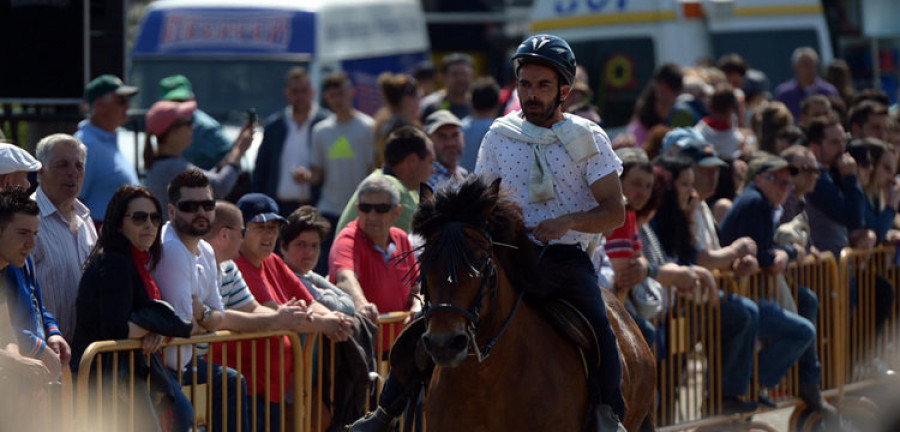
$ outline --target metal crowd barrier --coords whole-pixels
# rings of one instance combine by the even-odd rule
[[[900,364],[900,321],[900,306],[898,306],[896,287],[900,286],[900,273],[897,269],[896,246],[880,246],[868,251],[847,249],[841,252],[841,263],[842,279],[848,283],[849,297],[845,307],[850,317],[845,327],[849,332],[849,350],[844,351],[842,357],[845,363],[844,382],[853,390],[876,384],[886,368],[897,369]],[[884,322],[879,322],[878,312],[882,312]]]
[[[114,431],[120,431],[120,416],[127,416],[125,423],[127,430],[135,430],[135,400],[139,386],[148,385],[150,382],[137,382],[134,374],[135,358],[140,355],[141,341],[129,339],[125,340],[96,342],[90,345],[83,355],[76,384],[76,411],[74,427],[76,431],[105,431],[106,422],[110,420]],[[167,343],[165,347],[178,347],[191,344],[193,357],[189,365],[196,368],[197,364],[198,344],[209,345],[208,358],[212,358],[213,350],[222,350],[221,355],[224,360],[236,356],[239,378],[242,359],[235,353],[229,354],[227,345],[218,343],[235,341],[238,351],[245,345],[255,348],[250,360],[254,369],[256,361],[271,364],[272,359],[268,353],[262,358],[257,358],[255,349],[257,344],[270,344],[272,337],[278,338],[282,347],[280,351],[281,364],[291,364],[294,372],[292,382],[285,382],[281,379],[279,395],[292,397],[293,405],[286,404],[284,397],[280,403],[281,429],[297,432],[310,430],[310,417],[313,395],[311,386],[313,345],[314,337],[308,337],[305,344],[297,333],[289,331],[272,331],[259,333],[243,333],[219,332],[182,339],[177,338]],[[198,384],[198,378],[195,373],[191,383],[182,388],[194,407],[195,420],[194,431],[209,430],[212,419],[212,386]],[[224,402],[222,412],[223,428],[227,429],[227,419],[229,415],[235,415],[240,425],[241,405],[254,400],[251,395],[245,402],[243,397],[237,397],[237,413],[230,414]],[[270,409],[267,405],[263,412],[258,412],[255,402],[251,406],[251,423],[255,431],[258,417],[266,417],[265,431],[269,430]],[[127,409],[122,410],[104,406],[103,392],[112,392],[115,398],[125,400]],[[116,372],[121,357],[125,359],[129,369],[122,380]],[[285,363],[284,336],[290,341],[292,362]],[[247,382],[248,391],[258,377],[243,375]],[[223,385],[223,401],[237,395],[228,395],[227,386]],[[105,354],[112,362],[98,361],[100,354]],[[284,378],[285,370],[272,371],[266,367],[266,373],[280,373]],[[210,368],[205,381],[212,384],[212,372]],[[268,393],[264,388],[266,402],[270,401]],[[176,376],[180,382],[182,377],[180,370]],[[104,370],[109,370],[112,374],[104,374]],[[181,354],[179,349],[178,355],[180,363]],[[225,375],[221,381],[225,385]]]
[[[683,294],[675,294],[670,297],[669,309],[653,323],[662,337],[658,338],[656,349],[659,358],[657,424],[660,431],[697,430],[713,430],[727,423],[729,430],[776,430],[772,425],[750,421],[752,415],[764,412],[768,408],[761,407],[752,414],[724,414],[722,410],[722,364],[720,311]],[[841,283],[836,261],[829,252],[817,259],[809,255],[801,262],[791,263],[785,275],[788,286],[796,303],[798,286],[802,285],[813,291],[818,298],[816,345],[822,367],[821,385],[827,396],[842,392],[844,364],[842,354],[845,350],[847,314],[841,311],[847,297],[846,285]],[[739,280],[730,273],[716,273],[716,281],[721,291],[737,294],[755,300],[774,297],[776,278],[760,272]],[[795,364],[777,386],[768,390],[768,397],[777,403],[779,409],[801,404],[796,397],[798,386],[798,372]],[[758,379],[758,364],[754,358],[754,369],[749,392],[744,398],[751,401],[758,400],[761,388]]]
[[[900,342],[900,305],[891,302],[887,322],[879,330],[875,317],[879,278],[895,287],[900,285],[900,274],[894,265],[895,247],[879,247],[869,251],[844,250],[839,264],[829,252],[817,259],[810,256],[788,267],[786,280],[796,303],[798,286],[805,286],[817,294],[819,305],[816,327],[816,346],[822,367],[821,384],[824,394],[835,402],[840,409],[871,415],[875,408],[870,402],[846,397],[844,393],[877,382],[879,364],[896,369],[900,355],[895,348]],[[776,430],[769,425],[749,421],[752,415],[762,413],[764,408],[748,415],[722,414],[722,366],[720,310],[682,294],[673,294],[665,313],[653,322],[660,336],[655,348],[659,360],[656,422],[660,431],[707,430],[729,423],[732,430]],[[285,336],[290,337],[295,372],[291,390],[294,401],[292,431],[324,431],[330,427],[331,415],[323,400],[334,400],[334,387],[324,390],[323,380],[334,382],[334,344],[318,335],[310,335],[303,341],[293,332],[274,332],[254,334],[219,333],[174,340],[168,346],[235,341],[244,345],[262,337]],[[60,419],[75,418],[75,422],[61,421],[54,430],[67,431],[98,430],[91,420],[98,407],[91,407],[91,392],[101,392],[102,387],[90,385],[88,373],[81,373],[74,384],[63,385],[51,399],[51,410],[61,412]],[[393,313],[380,316],[376,340],[377,372],[367,410],[377,401],[390,368],[385,344],[395,340],[407,313]],[[759,273],[737,281],[730,273],[716,274],[720,290],[741,294],[752,299],[771,297],[775,285],[774,278]],[[109,353],[113,356],[129,356],[133,366],[134,350],[141,348],[138,340],[95,342],[84,354],[81,370],[88,371],[99,353]],[[804,405],[796,398],[798,373],[796,365],[768,395],[781,408],[798,406],[790,427],[796,427],[797,415]],[[196,430],[208,423],[211,410],[211,387],[188,385],[186,391],[194,404],[198,419]],[[747,399],[756,401],[760,388],[755,369]],[[124,383],[113,381],[113,386],[123,387],[133,394],[135,384],[133,376]],[[851,311],[851,277],[858,286],[858,299]],[[254,410],[252,416],[266,415]],[[333,375],[325,378],[323,370]],[[323,356],[328,349],[333,355]]]

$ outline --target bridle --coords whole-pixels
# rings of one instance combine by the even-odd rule
[[[432,305],[425,284],[424,269],[422,277],[422,289],[425,295],[426,308],[424,315],[426,321],[436,313],[448,312],[462,315],[466,320],[466,330],[475,355],[479,363],[484,361],[489,357],[493,347],[508,327],[522,302],[523,294],[519,293],[514,307],[501,328],[483,347],[479,347],[476,337],[481,321],[481,314],[485,298],[489,296],[496,298],[499,273],[493,259],[493,246],[500,246],[519,249],[515,246],[493,241],[489,233],[485,230],[460,222],[452,222],[445,224],[443,233],[455,229],[464,234],[463,228],[467,227],[479,232],[488,244],[487,256],[483,261],[480,267],[476,268],[465,258],[467,266],[473,277],[481,279],[477,294],[467,309],[453,304],[443,303]],[[459,283],[456,275],[451,271],[447,278],[448,284],[453,285]]]

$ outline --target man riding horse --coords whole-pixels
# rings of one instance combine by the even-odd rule
[[[611,327],[594,268],[586,250],[597,233],[614,230],[624,222],[625,210],[619,178],[621,163],[612,150],[607,135],[596,123],[563,113],[561,105],[571,91],[576,69],[575,56],[567,42],[553,35],[535,35],[521,43],[512,59],[517,77],[517,90],[523,109],[496,120],[485,137],[478,155],[476,173],[489,183],[502,177],[501,187],[508,198],[520,205],[533,241],[541,247],[541,259],[548,264],[565,267],[575,283],[551,295],[567,301],[578,308],[593,328],[598,340],[602,365],[593,367],[588,374],[589,407],[586,432],[624,430],[619,419],[625,419],[625,404],[621,389],[622,371],[616,337]],[[388,431],[418,388],[413,381],[425,379],[426,373],[393,368],[384,387],[377,410],[352,425],[350,431]],[[392,353],[392,358],[415,356],[411,349],[405,353]]]

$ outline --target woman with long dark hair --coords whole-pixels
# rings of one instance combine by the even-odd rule
[[[121,430],[130,429],[129,425],[120,423],[129,419],[130,376],[134,376],[134,431],[186,431],[193,423],[193,412],[178,383],[168,374],[160,356],[159,349],[170,337],[190,337],[191,323],[182,321],[171,306],[161,300],[158,288],[150,273],[160,258],[161,204],[145,187],[123,186],[114,195],[109,203],[97,242],[85,265],[76,303],[77,317],[71,367],[77,372],[83,354],[90,344],[97,341],[127,339],[141,339],[142,352],[135,352],[133,371],[127,351],[118,354],[118,364],[113,364],[111,355],[102,355],[104,389],[104,413],[117,409]],[[118,391],[112,390],[112,374],[119,376]],[[149,392],[144,384],[149,376],[150,380]]]
[[[693,218],[695,206],[699,203],[699,198],[694,188],[694,182],[693,161],[683,156],[661,156],[655,160],[655,177],[654,189],[658,190],[661,201],[651,225],[660,241],[664,253],[672,260],[682,265],[695,263],[697,258]]]

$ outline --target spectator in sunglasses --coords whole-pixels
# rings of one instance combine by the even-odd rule
[[[111,387],[105,388],[103,405],[119,411],[118,419],[124,423],[130,418],[129,412],[133,408],[134,425],[120,424],[108,429],[123,430],[159,431],[161,420],[174,422],[173,430],[186,430],[193,425],[193,411],[178,382],[167,373],[152,373],[164,367],[158,353],[163,344],[172,337],[190,337],[191,323],[180,319],[170,305],[162,300],[159,289],[151,273],[161,259],[161,207],[158,200],[146,188],[128,185],[119,189],[110,200],[97,243],[88,259],[80,284],[76,303],[77,319],[71,365],[74,372],[79,367],[82,355],[90,344],[96,341],[126,339],[141,339],[142,350],[133,356],[120,354],[118,364],[112,364],[112,355],[103,358],[104,386],[111,384],[113,375],[118,372],[121,383],[130,371],[129,359],[133,358],[135,382],[144,383],[150,375],[151,386],[135,385],[133,407],[126,401],[119,401]]]
[[[134,167],[119,150],[116,131],[129,120],[127,112],[130,106],[130,99],[140,91],[137,87],[125,85],[120,78],[107,74],[98,77],[86,85],[84,93],[85,100],[90,106],[90,118],[79,123],[79,130],[73,135],[86,145],[87,153],[84,182],[79,198],[89,209],[95,224],[99,225],[112,196],[123,185],[139,185],[138,177]]]
[[[400,192],[394,182],[382,176],[368,177],[358,188],[357,218],[340,231],[332,247],[329,258],[329,274],[332,282],[352,297],[357,312],[377,323],[379,313],[402,311],[418,312],[423,304],[418,296],[419,286],[415,282],[416,264],[406,232],[394,226],[401,213]],[[383,347],[386,351],[393,341],[385,338]],[[392,332],[384,331],[386,336]]]
[[[190,169],[199,169],[184,158],[183,152],[191,146],[193,133],[193,117],[197,107],[196,101],[191,100],[186,102],[166,101],[155,102],[146,115],[146,131],[144,147],[144,166],[147,171],[146,185],[151,192],[160,199],[164,209],[168,206],[167,193],[167,186],[177,175]],[[220,162],[212,169],[203,171],[212,186],[215,198],[224,198],[230,193],[237,181],[241,171],[240,161],[252,142],[252,136],[254,125],[248,122],[243,127],[232,148]],[[168,221],[168,212],[164,212],[163,219]],[[156,145],[155,151],[151,137],[155,137]]]

